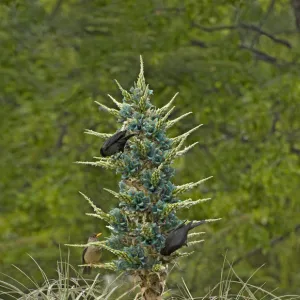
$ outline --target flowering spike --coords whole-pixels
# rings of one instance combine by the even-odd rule
[[[141,89],[142,90],[146,89],[145,88],[145,84],[144,71],[144,67],[143,62],[142,55],[140,55],[140,71],[137,82],[137,87]]]
[[[179,258],[186,257],[187,257],[193,254],[195,252],[193,251],[189,252],[182,252],[175,255],[174,256]]]
[[[130,99],[131,101],[131,96],[129,92],[128,92],[124,89],[122,87],[116,79],[115,81],[124,98],[129,101]]]
[[[149,85],[147,85],[144,92],[143,96],[140,98],[139,105],[141,111],[144,112],[146,108],[146,102],[149,96]]]
[[[165,115],[162,119],[163,122],[167,122],[166,121],[175,108],[175,106],[173,106]]]
[[[104,220],[108,222],[114,221],[114,218],[99,208],[93,203],[91,199],[81,192],[79,192],[89,203],[95,212],[95,214],[88,214],[92,216],[97,216],[99,218]]]
[[[83,244],[64,244],[65,246],[72,247],[80,247],[84,248],[89,246],[92,245],[96,245],[100,247],[106,243],[102,241],[96,241],[98,242],[94,242]]]
[[[90,213],[86,213],[87,216],[89,216],[97,218],[103,220],[108,223],[111,223],[116,221],[115,218],[114,218],[108,214],[100,214]]]
[[[188,234],[188,238],[190,238],[201,235],[205,234],[205,232],[193,232],[195,233],[190,233]]]
[[[116,192],[106,188],[103,188],[104,190],[110,193],[115,197],[119,199],[119,193]]]
[[[172,113],[175,108],[175,106],[174,106],[164,115],[166,116],[164,116],[160,119],[159,120],[157,123],[156,127],[156,131],[158,131],[166,122],[166,121],[171,113]]]
[[[97,161],[107,162],[111,162],[111,159],[106,157],[100,157],[96,156],[92,158],[99,160]]]
[[[206,219],[205,222],[206,223],[216,222],[221,220],[223,218],[217,218],[215,219]]]
[[[174,197],[175,196],[179,194],[187,191],[195,187],[208,180],[212,178],[214,176],[211,176],[204,179],[200,180],[199,181],[194,183],[192,182],[193,183],[189,183],[179,186],[177,186],[173,193]]]
[[[160,178],[160,170],[159,168],[155,170],[152,175],[151,180],[152,185],[155,187],[158,185]]]
[[[170,128],[171,127],[176,123],[185,117],[193,113],[191,112],[189,112],[173,120],[168,121],[166,125],[166,129]]]
[[[110,262],[112,263],[97,264],[93,265],[94,266],[92,267],[105,269],[115,271],[117,270],[117,268],[114,262]],[[86,265],[78,265],[81,266],[86,266]],[[90,265],[87,265],[87,267],[88,266]]]
[[[129,262],[132,262],[133,260],[133,258],[132,258],[124,251],[117,250],[110,247],[104,244],[101,244],[100,247],[108,251],[109,251],[119,257],[120,257]],[[96,245],[99,245],[95,243],[93,243]]]
[[[192,206],[196,205],[200,203],[205,202],[211,199],[212,198],[207,198],[203,199],[195,200],[189,199],[182,201],[171,204],[167,204],[163,213],[164,213],[164,216],[167,216],[171,211],[176,210],[182,209],[185,208],[189,208]]]
[[[188,242],[188,247],[193,246],[197,244],[202,243],[206,240],[203,239],[201,240],[199,240]]]
[[[119,102],[115,99],[109,94],[108,93],[109,98],[115,103],[118,108],[122,108],[122,103]]]
[[[95,131],[87,129],[86,129],[84,133],[91,135],[93,135],[101,138],[105,138],[105,139],[110,137],[114,134],[104,133],[99,133]]]
[[[182,150],[177,152],[176,154],[176,158],[177,157],[181,156],[187,153],[187,151],[188,151],[200,142],[196,142],[191,145],[186,147]]]
[[[118,167],[114,164],[110,162],[104,162],[102,161],[92,162],[77,161],[74,163],[80,164],[89,165],[97,167],[102,167],[106,169],[114,169]]]
[[[79,191],[79,192],[89,203],[95,212],[96,213],[102,213],[103,211],[95,205],[91,199],[83,193]]]
[[[152,271],[155,272],[160,272],[165,270],[165,267],[160,264],[155,264],[154,266],[153,264]]]
[[[131,199],[130,196],[127,195],[123,193],[118,193],[109,189],[104,188],[104,190],[110,193],[116,198],[127,203],[131,203]]]
[[[72,247],[79,247],[84,248],[88,246],[88,244],[64,244],[65,246]]]
[[[169,103],[166,104],[166,105],[159,109],[157,109],[157,113],[160,117],[162,115],[167,111],[174,101],[176,97],[179,93],[177,92],[169,102]]]
[[[187,132],[179,136],[175,137],[171,139],[173,143],[175,143],[179,141],[180,142],[184,141],[190,134],[202,126],[204,124],[201,124],[193,128]]]
[[[97,101],[94,102],[99,105],[102,109],[103,110],[117,117],[119,117],[119,111],[115,109],[110,108],[102,104]]]
[[[141,156],[142,157],[146,157],[147,153],[146,147],[145,146],[143,142],[142,142],[138,139],[137,138],[136,143],[137,147],[139,152]]]

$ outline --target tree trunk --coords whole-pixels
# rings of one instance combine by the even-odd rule
[[[164,291],[166,281],[167,273],[166,271],[154,272],[150,270],[141,270],[136,272],[136,276],[135,276],[138,281],[141,288],[141,290],[140,295],[142,300],[162,300],[162,295]]]
[[[291,5],[293,9],[295,17],[296,25],[298,31],[300,31],[300,0],[291,0]]]

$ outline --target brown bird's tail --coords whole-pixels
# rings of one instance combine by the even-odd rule
[[[91,274],[92,268],[88,266],[85,266],[83,269],[83,274]]]
[[[193,223],[195,222],[191,222],[187,225],[189,225],[189,230],[194,229],[192,228],[198,227],[198,226],[203,224],[207,222],[204,220],[197,222]]]

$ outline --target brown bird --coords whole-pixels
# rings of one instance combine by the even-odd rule
[[[90,264],[90,265],[99,263],[101,256],[101,248],[99,248],[99,246],[94,245],[90,245],[83,250],[82,257],[82,264]],[[95,242],[99,241],[98,240],[98,237],[101,236],[102,233],[97,233],[99,234],[94,234],[89,237],[88,239],[88,243]],[[92,267],[88,266],[85,266],[83,270],[83,274],[91,274]]]

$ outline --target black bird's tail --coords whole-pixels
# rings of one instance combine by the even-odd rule
[[[201,221],[197,222],[193,223],[195,222],[191,222],[187,225],[189,225],[189,230],[193,229],[207,222],[204,220]]]
[[[132,133],[134,134],[130,134],[125,137],[124,137],[126,141],[132,137],[138,135],[137,133]]]
[[[91,274],[92,268],[88,266],[85,266],[83,269],[83,274]]]

